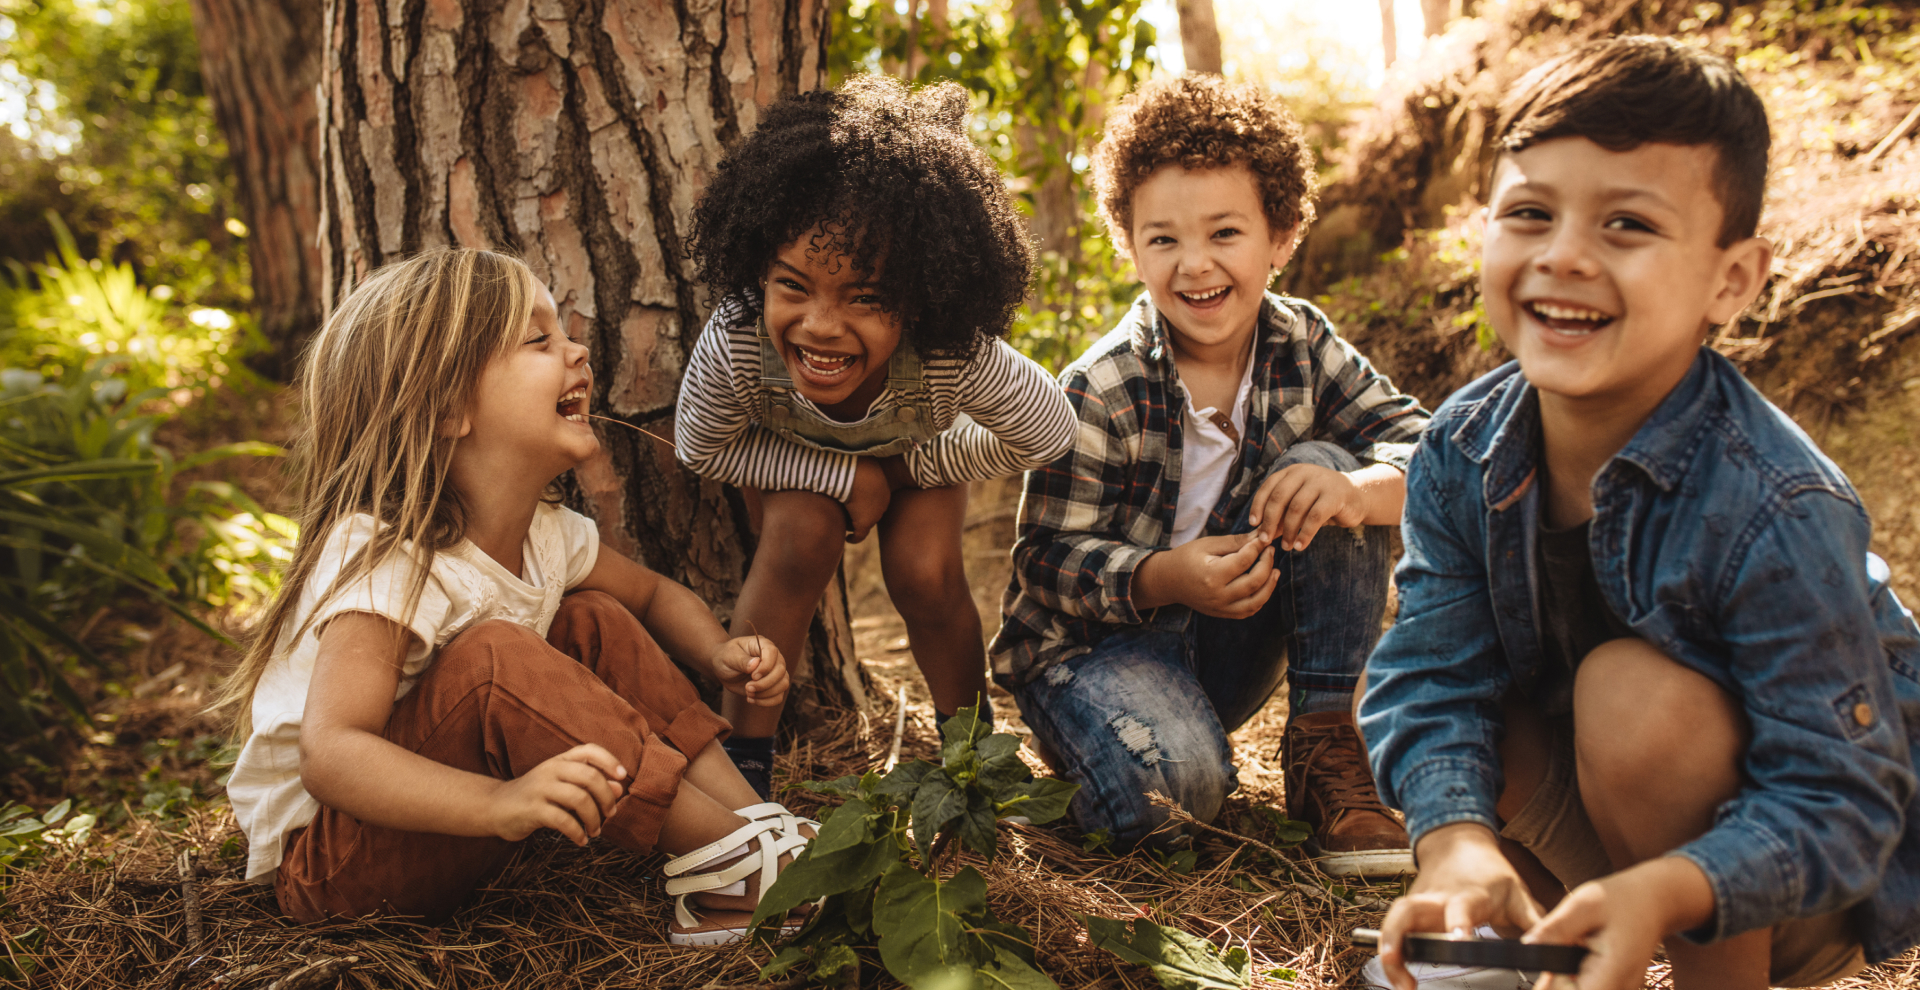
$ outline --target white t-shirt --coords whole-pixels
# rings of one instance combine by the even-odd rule
[[[1179,490],[1170,547],[1177,547],[1202,535],[1209,515],[1230,482],[1248,415],[1253,363],[1251,349],[1230,413],[1224,415],[1215,407],[1195,411],[1190,391],[1184,400]]]
[[[417,563],[410,550],[316,605],[347,563],[374,535],[377,526],[372,516],[360,513],[334,527],[294,610],[280,630],[274,656],[261,676],[251,701],[252,732],[242,749],[227,787],[236,818],[249,843],[248,878],[269,883],[282,859],[285,834],[310,822],[320,806],[305,790],[299,774],[299,733],[321,635],[329,619],[345,612],[371,612],[402,623],[417,636],[406,656],[394,700],[407,695],[439,650],[457,635],[478,623],[498,618],[519,623],[545,636],[566,590],[583,581],[597,560],[600,538],[593,522],[573,510],[542,503],[535,513],[523,549],[523,575],[513,575],[468,540],[436,555],[410,621],[403,621],[405,597]],[[297,643],[288,638],[312,617]]]

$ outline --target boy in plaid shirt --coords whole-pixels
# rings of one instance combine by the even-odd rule
[[[1060,375],[1080,422],[1070,452],[1028,476],[1003,627],[991,647],[996,680],[1012,691],[1042,753],[1059,774],[1082,785],[1071,810],[1082,829],[1106,828],[1121,844],[1184,842],[1145,795],[1162,791],[1201,821],[1211,821],[1238,782],[1227,734],[1260,710],[1286,671],[1292,688],[1284,758],[1289,814],[1314,825],[1313,848],[1327,871],[1358,876],[1412,872],[1406,834],[1377,797],[1351,713],[1353,690],[1379,632],[1387,594],[1389,526],[1399,523],[1407,459],[1429,415],[1341,339],[1314,306],[1264,291],[1312,217],[1313,170],[1297,124],[1285,108],[1256,88],[1193,75],[1146,84],[1117,107],[1094,159],[1101,214],[1147,286],[1122,322]]]

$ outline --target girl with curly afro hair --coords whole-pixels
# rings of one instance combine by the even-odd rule
[[[1025,291],[1033,261],[1026,230],[1000,175],[967,136],[968,97],[952,83],[911,91],[888,77],[859,77],[835,91],[803,94],[770,106],[759,128],[724,159],[696,210],[692,254],[718,306],[693,350],[676,414],[677,456],[696,473],[746,489],[760,537],[733,619],[735,630],[763,634],[794,657],[845,545],[879,527],[883,573],[942,721],[961,707],[986,702],[981,625],[962,567],[961,534],[970,481],[1011,475],[1048,463],[1067,448],[1074,426],[1073,411],[1050,376],[1003,341]],[[750,782],[767,794],[778,710],[735,705],[729,697],[724,713],[735,727],[727,749]]]

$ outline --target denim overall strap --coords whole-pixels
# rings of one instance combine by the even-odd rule
[[[903,340],[889,359],[886,387],[899,397],[891,412],[855,423],[840,423],[827,418],[801,399],[790,371],[770,337],[762,317],[756,327],[762,358],[760,425],[788,439],[818,449],[869,456],[887,456],[904,453],[933,438],[931,393],[924,379],[922,363],[913,347]]]

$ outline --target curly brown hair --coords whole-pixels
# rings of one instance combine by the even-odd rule
[[[1101,216],[1121,244],[1130,240],[1134,192],[1155,171],[1169,164],[1195,170],[1245,165],[1254,177],[1271,230],[1276,234],[1292,230],[1298,238],[1314,218],[1313,200],[1317,185],[1312,158],[1296,119],[1277,98],[1250,83],[1229,83],[1215,75],[1187,75],[1150,81],[1127,96],[1111,111],[1104,136],[1093,153],[1093,180]]]
[[[834,91],[804,93],[771,104],[755,131],[727,154],[695,210],[691,254],[702,280],[719,296],[737,295],[757,311],[769,266],[782,246],[821,226],[814,248],[847,256],[857,270],[874,278],[882,306],[901,320],[905,337],[920,353],[967,356],[1008,332],[1029,280],[1033,257],[1025,223],[997,168],[967,137],[969,102],[965,90],[950,82],[912,90],[888,76],[856,76]]]

